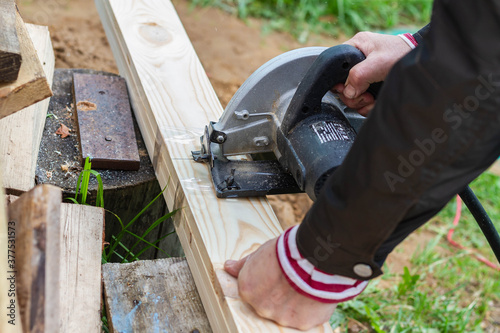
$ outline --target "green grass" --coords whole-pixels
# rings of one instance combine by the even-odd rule
[[[387,277],[397,276],[394,286],[386,289],[377,288],[378,280],[372,281],[366,291],[353,301],[340,304],[331,321],[332,326],[341,328],[343,332],[348,332],[348,322],[358,322],[365,326],[367,332],[490,332],[500,329],[489,315],[492,305],[500,306],[500,272],[496,271],[473,258],[468,251],[456,249],[448,244],[446,236],[455,215],[456,203],[455,198],[430,222],[422,228],[436,235],[412,255],[410,268],[406,267],[403,272],[387,272],[387,266],[384,270]],[[478,252],[494,263],[498,263],[477,224],[463,204],[461,219],[452,238],[461,244]],[[497,203],[500,196],[500,177],[489,173],[484,173],[470,185],[473,189],[498,229],[500,229],[500,208]],[[490,326],[489,331],[484,328]]]
[[[385,30],[404,25],[420,27],[429,21],[432,8],[432,0],[399,0],[395,1],[383,0],[339,0],[333,1],[312,0],[191,0],[192,5],[213,6],[233,13],[243,19],[250,17],[260,18],[265,21],[264,30],[277,30],[289,32],[296,36],[300,42],[305,42],[311,33],[319,33],[337,36],[341,33],[349,36],[359,31],[371,30]]]

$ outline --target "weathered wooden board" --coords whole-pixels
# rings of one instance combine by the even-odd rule
[[[57,332],[80,332],[85,333],[100,332],[101,328],[101,263],[102,239],[104,224],[104,209],[96,207],[62,203],[60,209],[60,221],[59,225],[60,245],[59,260],[60,264],[59,271],[60,275],[58,284],[59,288],[60,304],[60,322]],[[8,206],[20,198],[9,194],[6,199]]]
[[[23,60],[21,66],[17,80],[13,82],[0,84],[0,119],[45,99],[52,96],[51,89],[44,71],[42,63],[39,59],[36,51],[25,24],[16,10],[16,26]]]
[[[170,258],[166,259],[140,261],[128,264],[103,264],[103,280],[108,321],[111,332],[193,332],[208,333],[212,332],[188,265],[185,258]]]
[[[174,222],[211,325],[215,332],[291,332],[295,330],[283,328],[272,322],[259,317],[235,295],[224,294],[221,284],[225,284],[224,290],[234,290],[236,281],[223,272],[223,264],[226,259],[238,259],[252,252],[262,243],[280,234],[282,229],[267,200],[262,198],[217,199],[211,183],[207,166],[193,162],[190,151],[199,149],[199,137],[210,120],[217,120],[222,112],[222,108],[171,2],[162,0],[96,0],[96,4],[121,73],[127,80],[135,114],[143,135],[159,181],[162,187],[170,183],[164,197],[170,210],[182,208],[181,212],[174,216]],[[326,324],[310,332],[331,332],[330,325]]]
[[[87,156],[91,158],[93,168],[102,169],[128,170],[137,171],[140,167],[140,160],[126,83],[124,79],[118,76],[73,73],[73,88],[74,103],[76,110],[78,133],[78,138],[82,163],[84,163]]]
[[[61,207],[61,218],[60,225],[61,229],[60,278],[60,305],[61,311],[60,315],[61,321],[59,332],[90,333],[101,332],[101,261],[104,212],[102,208],[81,205],[67,204],[63,203]]]
[[[15,286],[15,277],[13,278],[15,270],[15,257],[16,249],[15,236],[12,223],[9,228],[7,217],[6,208],[7,198],[5,197],[2,185],[2,169],[0,164],[0,259],[0,285],[1,294],[0,299],[0,309],[5,310],[4,314],[0,321],[0,332],[5,333],[22,333],[22,327],[20,318],[19,303],[17,299],[17,292]]]
[[[37,157],[49,102],[49,99],[46,99],[0,120],[0,159],[4,168],[3,177],[3,182],[7,192],[12,194],[19,195],[33,187],[35,180],[35,173]],[[42,62],[48,84],[52,85],[55,60],[49,33],[48,27],[28,24],[26,26],[38,55]]]
[[[49,185],[41,185],[34,188],[17,199],[8,208],[8,220],[15,225],[16,252],[15,257],[16,283],[20,312],[20,319],[25,332],[58,332],[60,319],[60,307],[59,292],[61,287],[60,282],[60,256],[61,252],[60,241],[60,213],[62,194],[59,188]]]
[[[22,59],[19,40],[17,35],[16,24],[16,9],[14,0],[0,0],[0,82],[6,82],[15,81],[18,76]]]

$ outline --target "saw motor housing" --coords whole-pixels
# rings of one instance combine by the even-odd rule
[[[330,90],[336,83],[344,83],[351,68],[365,58],[361,51],[349,45],[341,45],[329,48],[312,47],[293,50],[270,60],[249,77],[232,98],[218,122],[211,122],[206,128],[201,140],[201,150],[192,153],[196,161],[208,162],[217,196],[222,198],[305,192],[315,201],[328,177],[342,163],[354,141],[356,134],[363,122],[364,117],[346,107]],[[379,87],[371,85],[371,91],[374,95]]]

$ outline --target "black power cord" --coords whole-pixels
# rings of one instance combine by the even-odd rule
[[[459,193],[459,195],[468,208],[478,224],[486,238],[494,253],[498,261],[500,262],[500,236],[487,213],[478,199],[474,193],[468,185],[464,190]]]

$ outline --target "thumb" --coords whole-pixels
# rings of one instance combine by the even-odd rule
[[[354,66],[350,69],[348,77],[345,83],[345,87],[343,93],[347,98],[353,99],[358,97],[366,91],[372,82],[377,82],[373,68],[373,62],[368,58]]]
[[[224,267],[225,271],[234,277],[238,278],[239,273],[245,264],[249,256],[247,256],[239,260],[228,260],[224,263]]]

